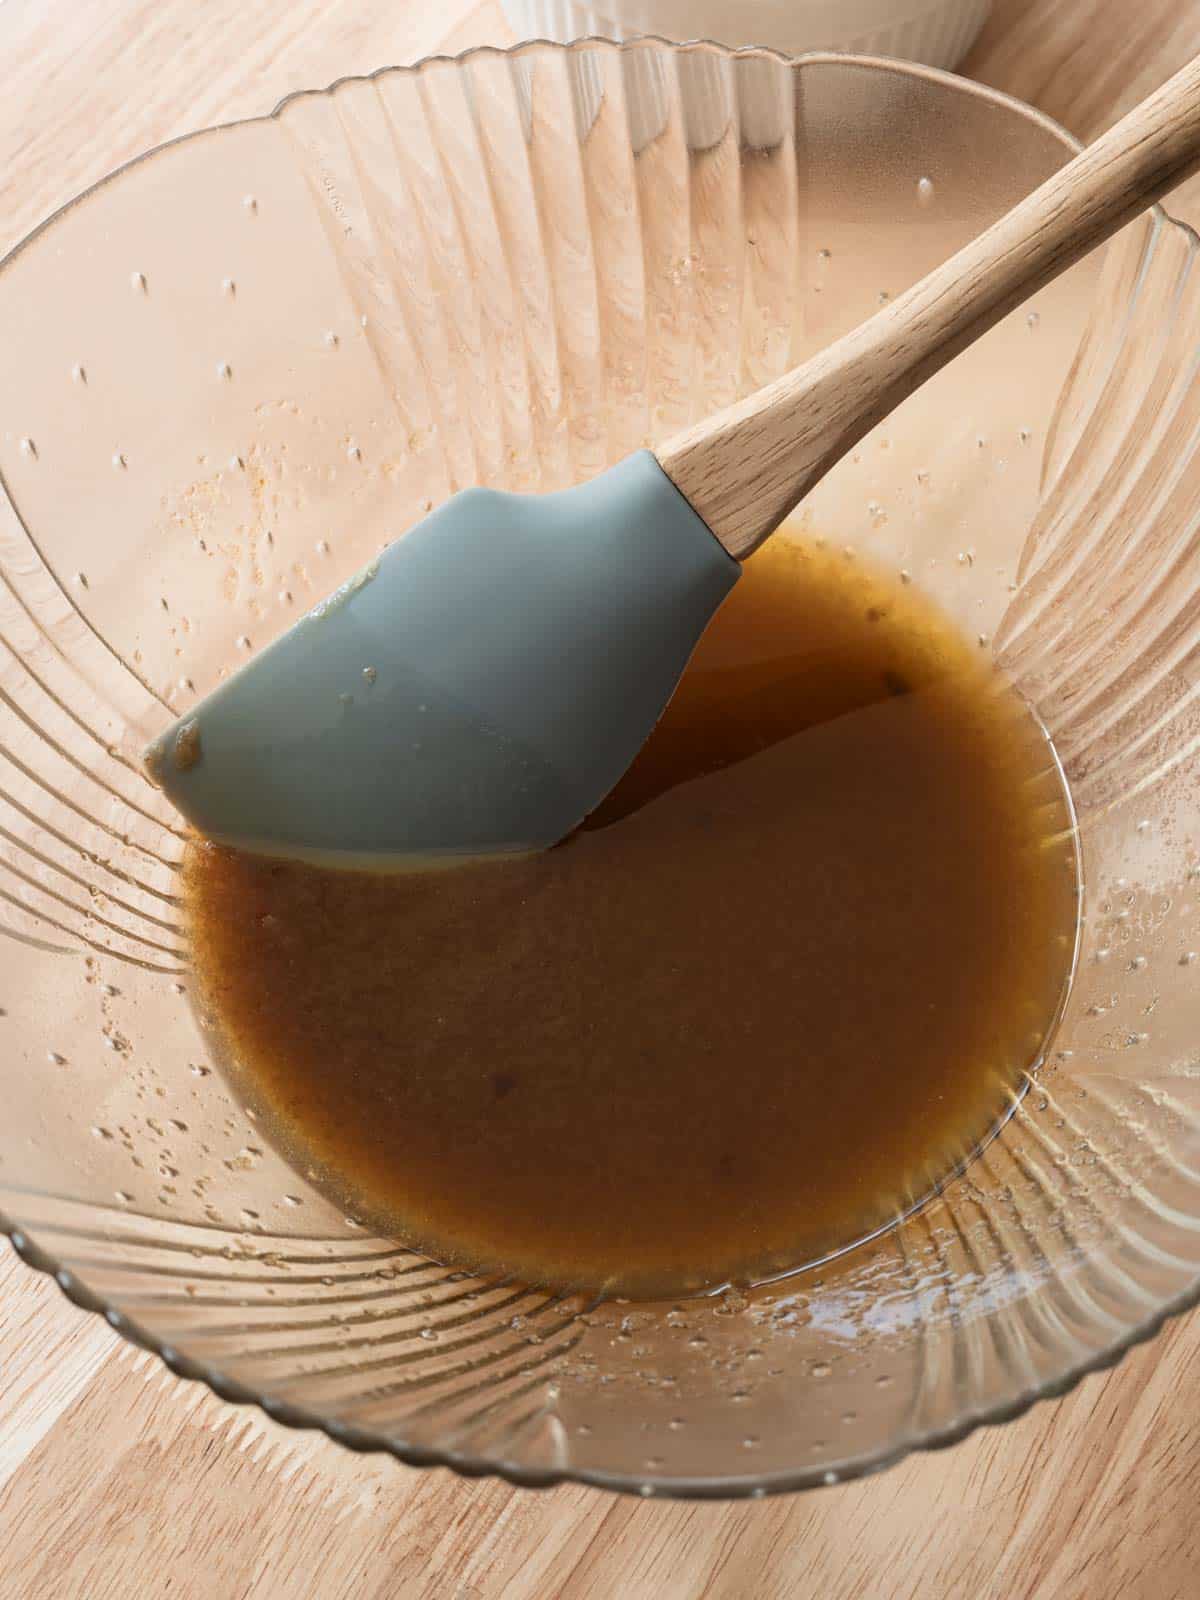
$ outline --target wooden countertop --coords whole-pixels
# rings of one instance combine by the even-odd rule
[[[588,1596],[856,1600],[1184,1600],[1200,1590],[1200,1315],[1189,1316],[1065,1398],[944,1452],[914,1457],[877,1478],[795,1498],[732,1505],[641,1503],[572,1487],[537,1494],[350,1455],[317,1436],[292,1433],[180,1381],[65,1300],[6,1251],[0,1257],[0,1594],[7,1600],[384,1600],[545,1600]],[[35,0],[2,0],[0,51],[6,90],[0,109],[0,247],[5,249],[48,211],[120,162],[174,133],[267,109],[286,92],[393,61],[510,37],[492,0]],[[1200,0],[996,0],[994,16],[965,70],[1037,104],[1087,138],[1200,49]],[[1200,224],[1200,181],[1168,202],[1174,214]]]

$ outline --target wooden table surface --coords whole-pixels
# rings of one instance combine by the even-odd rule
[[[0,1256],[0,1596],[5,1600],[304,1600],[531,1597],[818,1597],[822,1600],[1025,1600],[1180,1600],[1200,1594],[1200,1314],[1185,1319],[1063,1399],[942,1453],[914,1457],[878,1478],[796,1498],[733,1505],[642,1503],[572,1487],[536,1494],[349,1455],[320,1437],[290,1432],[175,1379],[6,1253]],[[95,177],[160,140],[218,120],[262,112],[288,91],[430,52],[510,38],[493,0],[0,0],[0,250]],[[1037,104],[1087,138],[1200,49],[1200,0],[996,0],[994,16],[965,70]],[[1170,203],[1175,214],[1200,223],[1200,184],[1194,181]]]

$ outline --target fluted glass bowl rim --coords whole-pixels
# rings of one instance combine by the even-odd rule
[[[213,1365],[193,1359],[124,1314],[34,1241],[24,1227],[0,1211],[0,1229],[25,1265],[52,1278],[65,1297],[79,1309],[103,1318],[124,1339],[159,1358],[175,1376],[202,1384],[228,1404],[255,1407],[286,1428],[324,1433],[332,1442],[359,1453],[385,1453],[413,1468],[443,1467],[464,1478],[497,1477],[519,1488],[550,1488],[567,1482],[647,1498],[698,1500],[754,1499],[851,1482],[894,1466],[913,1453],[940,1450],[960,1442],[980,1428],[1014,1421],[1040,1401],[1062,1398],[1090,1374],[1114,1367],[1131,1349],[1154,1338],[1166,1322],[1200,1305],[1200,1277],[1105,1349],[1094,1352],[1054,1378],[990,1405],[966,1409],[955,1421],[871,1451],[832,1470],[824,1467],[799,1468],[781,1473],[677,1479],[573,1469],[545,1469],[432,1446],[417,1446],[383,1432],[348,1425],[300,1405],[275,1400],[268,1391],[241,1383]],[[434,53],[409,64],[386,65],[371,73],[343,75],[322,88],[297,90],[283,97],[269,113],[227,121],[166,140],[117,167],[48,215],[0,259],[0,272],[64,214],[133,167],[152,160],[172,146],[232,129],[277,121],[294,101],[333,95],[346,84],[370,82],[391,74],[417,75],[432,67],[461,67],[477,59],[579,53],[601,46],[623,55],[656,46],[677,55],[700,54],[727,60],[770,60],[782,65],[852,65],[939,85],[1007,109],[1050,133],[1075,154],[1083,147],[1057,120],[1002,90],[936,67],[891,58],[834,51],[814,51],[792,56],[762,45],[731,47],[709,39],[674,41],[648,34],[618,42],[595,34],[564,43],[537,37],[509,46],[477,45],[456,53]],[[1153,207],[1162,221],[1191,232],[1160,206]],[[9,494],[11,508],[24,528],[24,520]]]

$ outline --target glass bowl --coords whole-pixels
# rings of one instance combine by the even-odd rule
[[[88,191],[10,254],[0,274],[0,336],[10,373],[0,401],[0,469],[11,503],[0,545],[0,909],[5,931],[0,1207],[19,1251],[177,1372],[356,1447],[538,1485],[566,1478],[648,1494],[753,1495],[852,1478],[1059,1393],[1195,1300],[1200,1279],[1200,466],[1199,309],[1194,237],[1156,210],[1004,322],[863,442],[802,509],[801,524],[911,573],[1014,675],[1056,737],[1077,805],[1087,895],[1077,978],[1050,1052],[993,1143],[914,1216],[817,1270],[671,1305],[605,1303],[443,1268],[343,1215],[269,1146],[214,1067],[216,1038],[192,1005],[176,878],[182,832],[137,759],[147,738],[454,488],[474,482],[543,491],[575,481],[768,379],[872,313],[1070,156],[1066,134],[1015,101],[933,71],[879,61],[592,40],[433,60],[288,99],[273,115],[167,144]]]

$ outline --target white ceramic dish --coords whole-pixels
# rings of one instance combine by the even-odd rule
[[[594,5],[572,0],[503,0],[503,9],[518,38],[545,38],[562,42],[595,34],[621,40],[646,33],[676,40],[707,38],[734,45],[751,43],[793,54],[819,49],[842,50],[918,61],[952,69],[963,60],[991,11],[991,0],[600,0]]]

